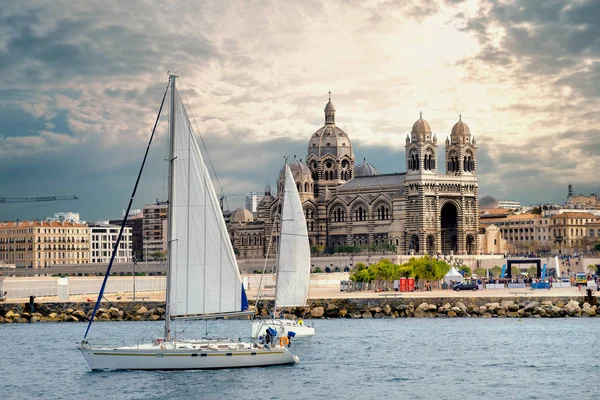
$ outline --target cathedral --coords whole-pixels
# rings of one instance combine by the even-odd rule
[[[287,161],[294,177],[303,206],[311,246],[330,250],[341,245],[357,246],[374,245],[385,245],[399,254],[476,254],[478,247],[478,191],[476,153],[476,142],[469,129],[460,116],[445,143],[445,173],[441,172],[437,151],[437,138],[421,115],[406,138],[406,172],[386,174],[364,160],[356,165],[352,143],[346,133],[336,125],[336,110],[330,98],[324,109],[325,115],[324,125],[311,135],[305,160],[295,159]],[[278,216],[284,173],[282,168],[277,183],[277,194],[267,184],[265,195],[258,205],[256,216],[246,209],[237,209],[232,213],[229,228],[230,236],[239,258],[263,258],[267,253],[274,254],[278,238]]]

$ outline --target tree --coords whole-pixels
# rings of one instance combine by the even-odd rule
[[[461,266],[458,270],[463,272],[465,277],[468,277],[472,275],[472,271],[471,268],[465,265]]]
[[[521,275],[521,271],[519,267],[515,266],[511,266],[511,271],[512,277],[516,277],[520,275]]]
[[[542,211],[542,210],[541,206],[534,206],[531,211],[532,214],[536,214],[541,215]]]
[[[502,271],[502,268],[498,266],[495,266],[490,269],[490,272],[495,279],[499,278]]]
[[[164,260],[167,252],[159,251],[155,251],[149,254],[155,260]]]
[[[474,271],[475,274],[480,277],[486,277],[487,275],[487,270],[481,267],[477,268]]]
[[[587,270],[592,274],[596,274],[598,268],[595,265],[591,264],[587,266]]]
[[[535,266],[530,266],[527,271],[529,276],[537,277],[537,267]]]
[[[366,269],[362,269],[356,271],[351,274],[350,279],[351,280],[355,282],[371,282],[371,276],[368,270]]]
[[[600,251],[600,243],[596,243],[594,247],[594,250],[599,251]]]

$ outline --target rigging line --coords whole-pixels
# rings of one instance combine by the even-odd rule
[[[274,222],[272,226],[272,228],[266,255],[260,280],[259,279],[259,284],[257,292],[257,297],[255,303],[255,307],[257,312],[258,310],[258,304],[260,297],[260,293],[262,285],[263,278],[265,274],[267,264],[270,252],[274,237],[273,237],[275,230],[276,224],[274,220]],[[277,214],[276,216],[275,220],[277,219]]]
[[[168,84],[163,97],[154,125],[144,156],[132,193],[117,239],[113,249],[111,257],[94,309],[89,321],[83,340],[85,341],[104,294],[104,292],[117,251],[118,252],[124,229],[127,222],[130,210],[138,187],[151,145],[153,140],[157,125],[159,121],[162,110],[169,86]]]
[[[181,78],[179,78],[179,83],[184,94],[185,99],[193,121],[197,131],[202,143],[206,157],[207,157],[214,175],[217,182],[219,186],[221,196],[225,194],[222,187],[217,173],[215,169],[203,137],[199,129],[189,102],[187,97],[187,93],[183,86]]]

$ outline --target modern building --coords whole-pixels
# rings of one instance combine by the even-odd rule
[[[0,261],[9,264],[15,264],[17,268],[43,268],[57,264],[84,264],[90,262],[90,229],[87,225],[71,222],[25,221],[21,222],[6,222],[0,223]]]
[[[81,221],[80,219],[80,215],[79,213],[69,212],[57,212],[59,213],[54,213],[54,215],[55,216],[46,218],[46,221],[51,222],[56,221],[60,222],[61,221],[65,221],[77,223],[81,223],[85,224],[85,221]]]
[[[107,222],[100,222],[89,225],[91,233],[91,263],[109,263],[111,259],[113,250],[117,241],[118,235],[120,230],[120,226],[112,225]],[[125,227],[119,246],[114,262],[119,263],[132,262],[132,233],[130,227]]]
[[[521,203],[517,201],[509,200],[499,200],[498,203],[498,207],[500,208],[516,210],[521,209]]]
[[[144,259],[152,259],[157,252],[161,252],[164,254],[167,250],[167,225],[168,203],[159,201],[157,201],[149,205],[144,206],[143,211],[143,220],[142,224],[143,234],[143,255]]]
[[[252,193],[251,192],[250,196],[246,196],[245,199],[245,208],[251,212],[256,213],[258,205],[263,198],[265,196],[260,196],[256,194]]]
[[[288,163],[297,186],[304,209],[311,246],[333,249],[342,245],[360,246],[391,250],[401,254],[475,254],[478,250],[478,190],[476,154],[476,142],[469,129],[460,116],[445,143],[446,162],[441,164],[438,160],[437,139],[428,122],[421,117],[415,122],[406,138],[406,173],[383,173],[365,160],[356,166],[353,146],[349,136],[335,124],[336,110],[330,99],[325,108],[325,124],[310,136],[306,161],[294,159]],[[278,237],[278,217],[284,172],[282,168],[277,184],[277,195],[266,185],[264,199],[258,204],[256,221],[230,225],[230,235],[236,249],[252,242],[251,237],[258,233],[257,224],[263,224],[259,237],[248,249],[251,253],[266,253],[272,231],[274,239],[271,248],[276,248]],[[445,173],[441,173],[441,165],[445,166]]]
[[[143,214],[142,210],[137,210],[140,211],[136,214],[130,213],[125,226],[131,229],[131,244],[132,254],[137,260],[142,260],[144,256],[143,237]],[[109,224],[120,226],[122,225],[122,219],[109,220]]]

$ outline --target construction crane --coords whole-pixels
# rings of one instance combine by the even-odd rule
[[[78,200],[78,196],[72,195],[70,196],[48,196],[40,197],[18,198],[4,197],[0,197],[0,204],[11,203],[35,202],[55,201]]]

